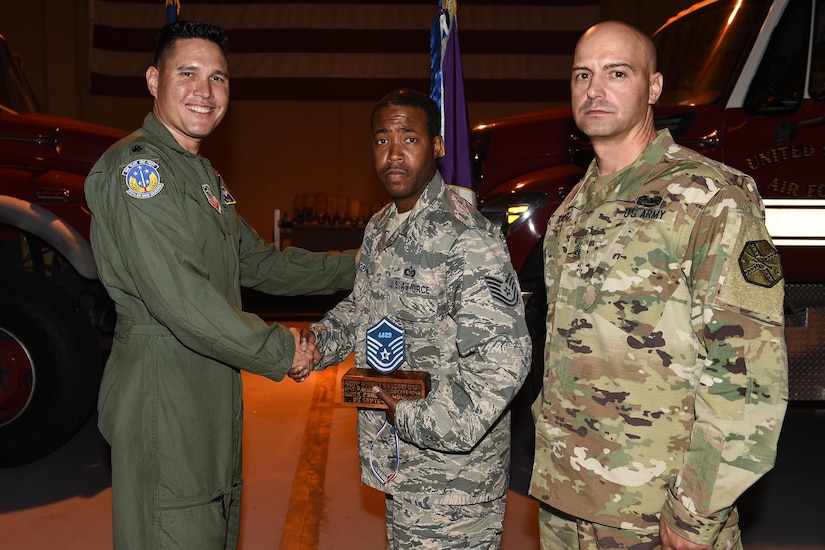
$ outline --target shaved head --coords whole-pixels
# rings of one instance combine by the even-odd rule
[[[592,26],[582,35],[575,48],[571,78],[571,102],[575,123],[591,140],[601,173],[606,175],[629,165],[656,136],[653,119],[653,107],[660,97],[663,85],[663,76],[656,71],[656,49],[650,38],[636,28],[621,22],[607,21]]]
[[[636,44],[638,48],[637,52],[641,53],[640,58],[643,64],[642,68],[651,74],[656,72],[657,64],[657,55],[655,46],[650,37],[645,34],[636,28],[626,23],[618,21],[605,21],[591,26],[582,36],[577,43],[576,50],[586,41],[595,38],[603,40],[607,40],[611,39],[619,41],[625,44]]]

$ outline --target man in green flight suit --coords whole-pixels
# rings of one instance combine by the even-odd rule
[[[311,362],[313,348],[301,351],[296,330],[269,324],[241,310],[240,285],[279,295],[327,293],[352,287],[355,271],[354,253],[314,254],[297,248],[280,251],[263,241],[236,212],[234,200],[218,172],[198,152],[201,141],[217,127],[227,110],[229,95],[227,37],[221,28],[191,21],[168,24],[159,35],[154,62],[146,71],[146,82],[155,104],[141,128],[111,147],[94,166],[86,181],[86,195],[93,215],[91,237],[100,276],[116,306],[118,316],[113,348],[105,370],[99,396],[99,428],[112,448],[112,484],[114,547],[118,549],[190,548],[200,550],[237,548],[240,521],[242,404],[241,369],[279,381],[290,369]]]

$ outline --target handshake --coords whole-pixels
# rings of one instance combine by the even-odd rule
[[[319,364],[322,356],[315,346],[316,338],[315,334],[307,328],[302,329],[300,332],[296,329],[291,327],[289,330],[295,339],[295,353],[291,370],[286,374],[296,382],[303,382],[309,375],[313,368]]]
[[[319,365],[322,357],[316,346],[316,334],[306,327],[299,332],[296,328],[289,328],[295,339],[295,353],[292,367],[287,375],[296,382],[302,382],[307,379],[314,367]],[[387,419],[390,424],[394,424],[396,406],[399,400],[386,392],[376,385],[372,388],[373,394],[387,405]]]

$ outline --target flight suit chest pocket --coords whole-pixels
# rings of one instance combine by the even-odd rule
[[[237,246],[230,222],[233,207],[222,203],[221,199],[214,194],[208,184],[187,186],[187,194],[190,226],[194,235],[197,235],[202,245],[202,251],[206,254],[214,250],[219,242],[221,247],[226,246],[233,248]]]

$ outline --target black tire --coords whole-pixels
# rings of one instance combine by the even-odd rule
[[[102,371],[102,356],[97,335],[89,319],[80,312],[68,295],[50,282],[30,276],[22,276],[2,281],[0,288],[0,415],[0,467],[11,467],[26,464],[47,455],[64,443],[82,426],[94,409]],[[18,399],[14,401],[16,391]]]

